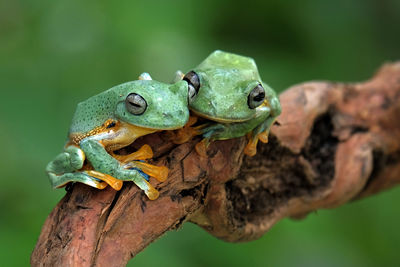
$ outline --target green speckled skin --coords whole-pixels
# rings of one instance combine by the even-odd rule
[[[281,108],[279,100],[273,89],[261,81],[255,61],[251,58],[221,51],[215,51],[198,66],[192,70],[198,74],[200,81],[200,88],[197,96],[189,105],[190,109],[200,116],[218,122],[202,130],[203,136],[212,140],[217,140],[228,139],[242,136],[253,130],[253,136],[264,131],[268,130],[275,119],[281,112]],[[261,106],[254,109],[250,109],[247,102],[250,91],[261,82],[265,90],[265,98],[268,102],[270,106]]]
[[[73,118],[69,132],[70,134],[79,133],[86,133],[104,124],[104,122],[110,119],[128,124],[150,129],[164,130],[181,128],[187,123],[189,112],[187,105],[188,92],[186,81],[181,81],[172,85],[150,80],[138,80],[119,85],[79,103]],[[140,171],[133,169],[125,168],[119,161],[112,157],[101,143],[102,140],[114,140],[122,137],[125,146],[134,141],[136,137],[130,137],[128,131],[121,129],[112,129],[91,135],[81,140],[78,147],[74,145],[66,146],[65,150],[47,165],[46,170],[53,187],[60,187],[69,182],[80,182],[97,187],[100,181],[83,171],[79,171],[82,167],[86,158],[91,164],[94,170],[114,177],[120,180],[133,181],[139,187],[147,193],[149,187]],[[136,93],[143,97],[147,103],[147,107],[142,115],[133,115],[126,109],[125,100],[130,93]]]
[[[261,80],[259,76],[257,68],[253,59],[233,54],[220,51],[215,51],[198,66],[193,69],[199,76],[201,86],[198,94],[194,100],[190,103],[190,109],[204,116],[220,120],[225,120],[229,122],[240,121],[245,121],[254,117],[256,110],[247,108],[247,97],[249,93]]]
[[[108,119],[116,119],[146,128],[159,129],[163,130],[180,128],[188,120],[187,97],[187,83],[181,82],[170,85],[152,80],[136,80],[113,87],[80,103],[79,103],[73,118],[70,129],[70,133],[82,133],[87,132],[102,124]],[[129,93],[136,93],[142,96],[147,102],[147,108],[144,114],[140,115],[133,115],[126,111],[124,101]]]

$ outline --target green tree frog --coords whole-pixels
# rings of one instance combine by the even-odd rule
[[[178,71],[175,80],[180,78],[188,82],[189,100],[189,107],[193,115],[206,119],[211,122],[195,127],[191,127],[198,119],[191,117],[188,124],[178,132],[176,142],[184,142],[199,133],[205,138],[195,146],[200,155],[206,155],[206,149],[211,141],[229,139],[247,135],[249,141],[243,153],[251,156],[255,155],[258,140],[267,143],[269,130],[275,119],[281,112],[280,102],[274,90],[261,81],[255,61],[251,58],[216,50],[199,65],[185,75]]]
[[[122,186],[122,181],[132,181],[145,192],[149,199],[156,199],[160,193],[146,180],[148,174],[162,182],[168,177],[168,169],[164,166],[154,166],[142,161],[153,157],[152,149],[146,144],[137,151],[127,155],[118,155],[113,152],[131,144],[139,137],[161,130],[171,130],[183,127],[189,119],[188,102],[188,89],[187,82],[181,81],[171,85],[152,80],[149,74],[145,73],[136,80],[119,85],[79,103],[74,115],[69,132],[69,137],[63,153],[59,154],[55,159],[48,164],[46,170],[53,187],[58,188],[63,186],[70,182],[80,182],[101,189],[109,185],[118,191]]]

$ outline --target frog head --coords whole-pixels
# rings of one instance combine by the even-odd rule
[[[198,66],[184,76],[183,80],[188,81],[189,91],[189,105],[191,110],[198,115],[219,122],[240,122],[249,120],[255,116],[257,108],[264,103],[266,96],[274,94],[272,89],[262,82],[258,72],[256,64],[252,58],[242,56],[217,50],[208,57]]]
[[[189,112],[187,107],[188,89],[187,83],[184,80],[174,84],[167,84],[152,80],[138,80],[121,85],[116,90],[119,97],[115,112],[115,116],[121,121],[146,128],[165,130],[177,129],[183,127],[187,121],[189,116]]]
[[[115,120],[132,125],[139,126],[143,128],[161,130],[177,129],[185,125],[189,117],[189,113],[187,105],[188,101],[188,87],[186,81],[180,81],[174,84],[168,84],[149,79],[137,80],[121,84],[113,87],[80,103],[79,103],[74,115],[70,129],[70,134],[94,132],[103,126],[106,121]]]

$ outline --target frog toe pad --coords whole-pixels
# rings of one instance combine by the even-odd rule
[[[150,200],[154,200],[158,198],[159,196],[159,191],[157,190],[147,182],[149,186],[149,188],[145,190],[144,191],[146,195]]]

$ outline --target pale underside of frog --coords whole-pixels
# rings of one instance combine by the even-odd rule
[[[68,140],[63,152],[47,165],[46,171],[54,188],[62,187],[71,182],[80,182],[101,189],[109,185],[117,190],[121,189],[123,181],[132,181],[145,192],[149,199],[156,199],[160,193],[147,181],[149,176],[153,177],[160,181],[164,181],[168,175],[168,168],[164,166],[156,166],[148,164],[144,161],[153,157],[152,149],[146,143],[137,151],[127,155],[118,155],[114,152],[133,143],[139,137],[162,130],[171,130],[183,127],[188,122],[189,114],[187,105],[188,97],[188,85],[184,80],[171,85],[151,80],[151,76],[144,72],[138,80],[119,85],[79,103],[71,124]]]
[[[215,51],[198,66],[185,75],[178,70],[174,81],[182,79],[188,82],[189,90],[189,108],[192,114],[187,125],[183,128],[177,131],[174,142],[179,143],[186,142],[196,135],[202,135],[203,140],[196,145],[197,152],[203,156],[207,155],[206,150],[211,141],[229,139],[247,135],[249,141],[244,150],[245,154],[252,156],[256,154],[258,140],[267,143],[270,127],[281,112],[280,102],[274,90],[261,81],[257,67],[253,59],[221,51]],[[197,122],[198,117],[206,119],[206,123],[198,126],[191,126]]]

